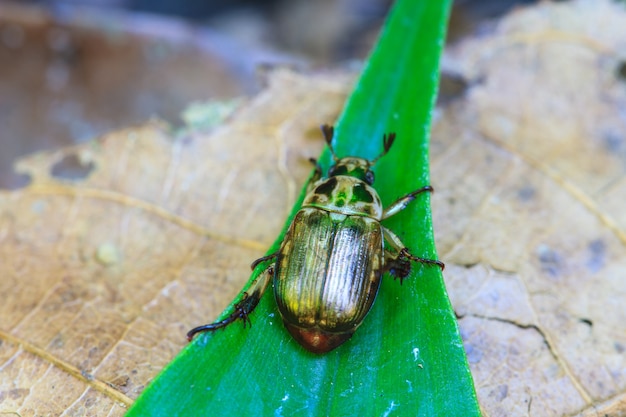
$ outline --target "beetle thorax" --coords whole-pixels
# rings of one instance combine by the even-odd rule
[[[319,208],[334,213],[338,213],[348,215],[359,215],[373,218],[377,220],[381,220],[383,211],[382,203],[376,191],[364,181],[354,177],[341,175],[337,175],[329,178],[319,180],[314,184],[313,189],[306,197],[303,203],[303,207],[312,207]]]
[[[346,157],[338,160],[337,159],[335,164],[331,166],[328,173],[328,177],[339,176],[348,176],[357,178],[363,181],[369,185],[372,185],[374,181],[374,174],[371,170],[372,162],[364,158],[352,157]]]

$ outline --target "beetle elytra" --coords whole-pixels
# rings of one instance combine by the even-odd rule
[[[321,167],[313,160],[316,168],[307,188],[307,194],[300,209],[294,218],[277,252],[252,262],[252,270],[265,261],[272,262],[256,279],[235,307],[233,312],[223,320],[194,328],[187,334],[190,341],[198,332],[218,330],[241,318],[245,326],[250,323],[249,315],[254,309],[272,280],[275,299],[284,324],[289,333],[306,349],[314,353],[327,353],[347,341],[361,324],[369,311],[377,294],[383,273],[387,272],[401,281],[410,273],[411,261],[443,268],[444,264],[437,260],[416,257],[409,252],[398,236],[382,225],[382,221],[400,212],[421,193],[434,191],[431,186],[425,186],[398,199],[385,209],[373,185],[374,177],[372,166],[390,150],[395,138],[393,133],[383,136],[383,152],[373,160],[354,157],[337,158],[331,144],[334,132],[332,127],[325,125],[322,129],[334,161],[324,179]]]

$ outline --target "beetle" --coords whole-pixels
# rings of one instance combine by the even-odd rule
[[[197,327],[189,331],[187,336],[190,342],[197,333],[223,328],[240,318],[245,326],[250,324],[249,316],[259,302],[269,283],[273,281],[274,296],[285,327],[297,342],[309,351],[318,354],[329,352],[350,339],[373,305],[383,273],[387,272],[401,281],[410,273],[411,261],[444,268],[444,264],[438,260],[417,257],[411,254],[398,236],[382,225],[382,221],[400,212],[421,193],[434,191],[429,184],[398,199],[385,209],[374,187],[373,165],[389,151],[395,139],[395,133],[383,135],[383,152],[373,160],[356,157],[337,158],[331,144],[334,133],[333,127],[324,124],[322,131],[334,162],[323,179],[321,166],[313,159],[315,170],[307,187],[306,197],[287,231],[278,251],[254,261],[251,266],[253,270],[261,263],[271,261],[270,265],[256,279],[234,308],[233,312],[221,321]]]

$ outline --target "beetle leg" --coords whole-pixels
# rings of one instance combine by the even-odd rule
[[[276,252],[269,255],[264,256],[252,262],[251,267],[252,271],[253,270],[261,263],[266,261],[277,257],[278,253],[279,252]]]
[[[421,188],[410,193],[405,196],[400,198],[393,203],[383,211],[382,220],[384,220],[392,216],[405,209],[408,205],[411,202],[415,199],[417,195],[423,192],[433,192],[433,188],[429,185]]]
[[[400,280],[400,284],[402,284],[404,278],[406,278],[409,274],[411,269],[411,265],[409,260],[404,257],[400,257],[398,253],[392,253],[391,251],[385,250],[384,270],[394,277]]]
[[[410,260],[424,264],[431,265],[438,265],[442,270],[445,268],[445,264],[438,260],[417,257],[411,254],[397,235],[387,228],[383,227],[382,229],[384,238],[395,252],[395,254],[387,250],[385,252],[385,269],[396,277],[402,279],[409,275],[410,269]]]
[[[220,321],[196,327],[191,330],[187,333],[187,338],[190,342],[196,334],[203,332],[216,330],[227,326],[237,320],[242,319],[244,328],[252,325],[248,315],[256,308],[274,273],[274,266],[270,265],[252,284],[247,292],[244,292],[242,299],[234,305],[234,311],[224,319]]]
[[[317,160],[313,158],[309,158],[309,161],[315,166],[315,170],[309,181],[307,185],[307,193],[309,193],[313,190],[314,184],[318,181],[319,181],[322,176],[322,169],[320,165],[317,161]]]

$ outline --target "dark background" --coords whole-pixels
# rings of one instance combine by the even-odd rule
[[[152,117],[159,117],[175,125],[180,124],[179,114],[190,102],[223,99],[253,94],[262,87],[261,67],[287,65],[303,70],[345,67],[357,70],[370,49],[392,2],[387,0],[223,0],[84,0],[12,1],[0,0],[0,188],[18,188],[28,183],[28,179],[13,172],[12,164],[17,157],[41,150],[49,150],[86,141],[109,130],[140,123]],[[495,18],[528,1],[498,0],[466,0],[456,2],[451,19],[448,42],[454,42],[467,34],[490,31]]]

